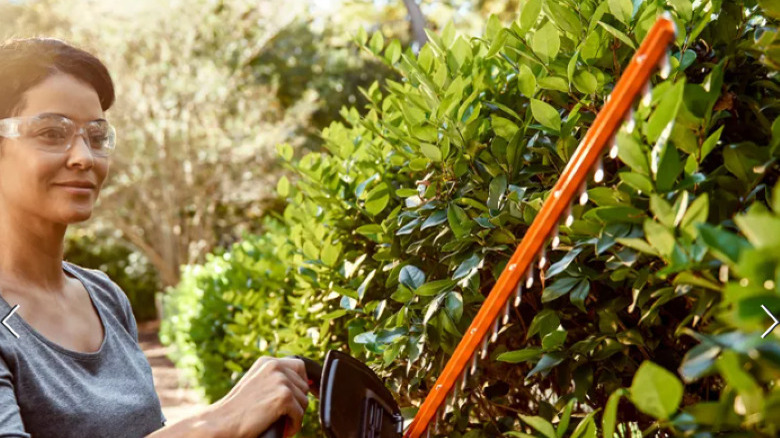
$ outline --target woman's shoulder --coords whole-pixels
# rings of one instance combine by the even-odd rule
[[[120,310],[126,319],[126,313],[130,305],[129,300],[124,292],[106,273],[101,270],[83,267],[67,261],[63,261],[63,265],[78,276],[92,292],[96,295],[96,299],[104,302],[107,306],[116,308],[119,312]]]

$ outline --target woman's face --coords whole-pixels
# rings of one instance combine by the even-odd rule
[[[0,207],[38,217],[49,222],[67,224],[87,220],[91,215],[93,207],[109,169],[109,158],[93,156],[89,147],[82,136],[76,135],[67,152],[57,153],[43,151],[31,146],[31,139],[21,137],[12,139],[0,139],[3,143],[0,155]],[[97,93],[91,86],[70,75],[58,73],[51,76],[24,94],[24,108],[18,117],[26,117],[46,113],[56,113],[68,117],[79,126],[86,122],[102,118],[103,114]],[[70,181],[88,181],[95,184],[95,188],[84,193],[57,184]]]

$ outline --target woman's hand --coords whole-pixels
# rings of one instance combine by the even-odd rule
[[[308,404],[307,394],[308,390],[307,378],[303,361],[293,358],[273,358],[264,356],[258,359],[227,395],[211,406],[211,418],[219,425],[220,435],[226,438],[256,438],[284,414],[292,420],[286,437],[292,436],[300,430],[304,413]]]

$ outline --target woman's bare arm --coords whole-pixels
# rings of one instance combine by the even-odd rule
[[[219,415],[218,403],[206,407],[199,413],[162,428],[147,436],[146,438],[205,438],[229,438],[229,434],[225,433],[225,425]]]
[[[287,431],[290,437],[300,430],[308,400],[307,396],[308,388],[304,363],[300,359],[260,357],[228,394],[199,413],[150,434],[145,438],[254,438],[267,429],[284,414],[290,418],[292,427]]]

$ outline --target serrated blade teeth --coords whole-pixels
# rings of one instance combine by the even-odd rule
[[[534,279],[534,274],[533,267],[529,267],[529,268],[526,274],[526,280],[525,285],[526,289],[530,289],[533,285]]]
[[[538,263],[538,267],[540,270],[545,268],[547,262],[546,253],[546,249],[542,247],[539,258]]]
[[[580,205],[585,205],[588,201],[587,185],[585,184],[584,184],[580,187],[579,192],[579,201],[578,201]]]
[[[476,371],[477,366],[477,362],[478,358],[476,352],[472,357],[472,359],[470,371],[470,375],[474,375]]]
[[[642,94],[641,103],[644,106],[649,107],[652,101],[652,86],[650,82],[649,81],[644,85]]]
[[[511,301],[507,300],[506,304],[505,305],[503,319],[502,324],[507,324],[510,318],[511,313]]]
[[[669,54],[668,49],[664,55],[660,62],[659,69],[659,76],[663,79],[667,79],[671,71],[671,66]]]
[[[571,207],[569,207],[566,212],[565,214],[566,218],[564,223],[566,227],[571,227],[574,221],[574,217],[571,211]]]
[[[451,394],[450,405],[454,407],[456,399],[457,399],[458,391],[458,384],[457,380],[451,389]]]
[[[499,320],[500,319],[496,318],[493,323],[493,328],[491,333],[490,342],[492,343],[496,341],[497,339],[499,328]]]
[[[482,343],[481,352],[480,356],[483,360],[487,355],[488,341],[488,337],[487,335],[483,338]],[[474,362],[475,366],[476,362]]]
[[[551,246],[553,250],[556,250],[560,244],[560,240],[558,226],[556,225],[552,233]]]
[[[603,181],[604,179],[604,174],[603,163],[600,157],[599,157],[596,163],[594,175],[594,182],[599,183]]]
[[[619,151],[617,142],[615,137],[613,136],[611,140],[611,145],[609,151],[609,156],[611,159],[615,159],[618,157],[618,153]]]
[[[634,111],[633,107],[631,108],[630,108],[626,115],[625,122],[625,129],[627,133],[631,134],[635,128],[636,124],[634,118]]]
[[[468,370],[466,369],[465,368],[461,374],[461,383],[460,388],[461,386],[461,391],[465,391],[466,386],[468,378]]]
[[[522,290],[522,280],[520,280],[517,285],[515,293],[514,306],[518,306],[521,302]]]

